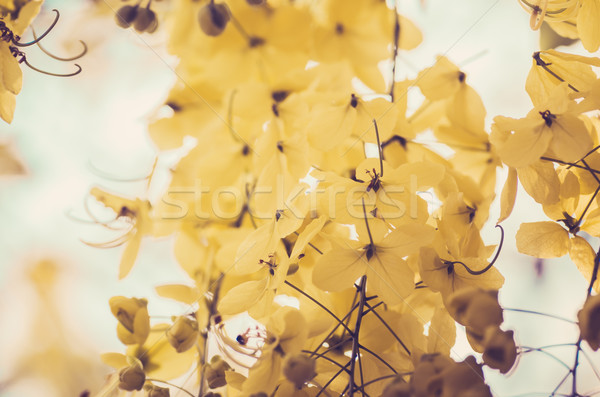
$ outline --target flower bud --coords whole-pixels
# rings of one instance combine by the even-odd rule
[[[438,375],[439,373],[455,364],[455,362],[450,358],[437,353],[433,354],[426,354],[422,355],[419,362],[416,366],[411,381],[411,385],[416,396],[423,396],[436,395],[436,392],[441,390],[441,379]]]
[[[600,348],[600,295],[595,295],[588,298],[583,307],[578,313],[579,326],[582,339],[586,341],[590,345],[591,349],[595,351]]]
[[[116,22],[120,27],[124,28],[128,28],[131,24],[136,18],[139,9],[138,5],[133,6],[131,5],[125,5],[118,10],[115,16]]]
[[[483,343],[484,349],[483,356],[483,360],[486,365],[492,368],[497,369],[504,374],[510,370],[514,364],[517,356],[517,352],[515,342],[513,336],[513,331],[503,331],[497,327],[493,326],[489,326],[485,331]]]
[[[179,354],[188,350],[196,343],[199,334],[197,322],[187,317],[181,316],[176,319],[173,325],[166,331],[166,335],[169,342]]]
[[[127,345],[136,344],[143,344],[146,340],[150,331],[149,317],[147,309],[147,299],[127,298],[120,296],[115,296],[108,301],[112,312],[119,322],[117,326],[117,335],[121,342]]]
[[[148,384],[143,388],[147,391],[146,397],[170,397],[170,390],[167,388],[165,388],[150,384]]]
[[[134,25],[134,29],[140,33],[144,32],[153,33],[158,26],[158,20],[155,13],[151,9],[147,8],[140,8],[135,18]]]
[[[145,374],[142,368],[139,364],[134,364],[130,366],[122,368],[119,372],[119,382],[118,387],[121,389],[126,391],[141,390],[145,382]]]
[[[198,17],[200,26],[203,32],[209,36],[218,36],[224,31],[230,18],[229,9],[225,4],[217,4],[212,2],[207,4],[200,9]]]
[[[287,379],[295,385],[299,390],[308,381],[316,376],[315,367],[315,360],[303,354],[296,354],[287,358],[283,368],[283,373]]]
[[[227,384],[225,375],[225,371],[231,369],[227,362],[226,362],[219,356],[214,356],[208,364],[204,368],[206,379],[210,388],[212,389],[224,386]]]
[[[487,291],[475,288],[465,288],[455,292],[450,296],[446,305],[449,313],[457,322],[469,328],[470,331],[478,335],[482,336],[488,326],[494,325],[499,326],[503,321],[503,313],[497,299],[497,291]]]
[[[447,368],[440,374],[442,382],[442,396],[476,395],[482,397],[493,397],[488,387],[484,382],[484,378],[482,369],[480,364],[478,364],[473,356],[468,356],[463,362],[457,363]]]

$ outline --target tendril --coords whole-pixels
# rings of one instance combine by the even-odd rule
[[[40,73],[47,75],[58,77],[71,77],[79,74],[82,70],[81,66],[77,64],[73,64],[77,69],[76,71],[71,73],[65,74],[60,74],[46,71],[38,68],[29,63],[26,58],[26,54],[19,50],[15,47],[10,47],[11,52],[14,57],[17,58],[19,63],[23,63],[33,70]]]
[[[60,15],[59,11],[57,9],[53,9],[53,10],[56,14],[56,16],[54,20],[50,26],[40,37],[36,37],[35,39],[30,42],[26,43],[19,43],[18,40],[16,41],[13,40],[13,44],[16,46],[21,47],[27,47],[38,43],[54,28],[57,23],[59,19]]]
[[[473,270],[467,266],[467,265],[460,261],[443,261],[447,265],[454,265],[458,264],[462,265],[469,274],[474,275],[481,275],[491,269],[496,262],[502,249],[504,238],[504,228],[500,225],[496,225],[497,228],[500,228],[501,232],[501,237],[498,249],[494,257],[490,263],[483,269],[479,270]]]
[[[87,52],[88,50],[87,44],[83,41],[79,40],[80,42],[83,46],[83,51],[79,54],[75,56],[66,58],[57,56],[53,54],[44,48],[41,44],[35,32],[35,30],[32,26],[32,32],[35,39],[38,40],[35,44],[40,48],[40,50],[50,57],[56,60],[65,62],[72,61],[82,58]]]

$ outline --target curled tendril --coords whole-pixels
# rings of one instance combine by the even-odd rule
[[[501,232],[501,237],[498,249],[494,257],[490,263],[483,269],[477,271],[470,268],[462,262],[458,261],[444,261],[444,264],[449,265],[454,265],[458,264],[462,265],[469,274],[478,276],[483,274],[493,267],[497,260],[502,249],[504,238],[504,228],[500,225],[496,225],[497,228],[500,228]]]
[[[88,49],[88,48],[85,42],[81,40],[79,40],[83,47],[83,51],[79,54],[75,56],[67,58],[61,57],[59,57],[53,54],[47,50],[41,45],[40,41],[41,37],[40,36],[39,40],[35,32],[35,30],[32,26],[32,31],[34,38],[38,41],[35,43],[40,49],[40,50],[50,57],[56,60],[61,61],[66,61],[64,62],[73,61],[81,58],[87,53]]]
[[[82,40],[83,50],[80,54],[73,57],[64,58],[56,56],[45,49],[40,43],[52,30],[56,25],[60,17],[60,12],[56,9],[52,9],[56,14],[55,19],[47,29],[38,37],[32,26],[32,29],[34,40],[26,43],[20,43],[20,36],[16,35],[8,28],[4,22],[0,20],[0,39],[10,44],[9,48],[13,57],[15,57],[19,63],[23,63],[36,72],[57,77],[71,77],[79,74],[82,70],[81,66],[77,64],[73,65],[78,69],[75,71],[70,73],[64,74],[49,72],[38,68],[29,63],[24,52],[19,49],[21,48],[28,47],[35,44],[47,55],[56,60],[63,61],[71,61],[79,59],[85,55],[88,49],[86,44]]]
[[[40,37],[36,37],[35,39],[30,42],[26,43],[21,43],[18,41],[19,39],[17,35],[17,40],[12,41],[15,46],[20,47],[27,47],[38,43],[54,28],[58,21],[60,17],[60,13],[57,9],[53,9],[53,10],[56,14],[56,16],[54,20],[50,26]]]
[[[73,64],[77,69],[76,71],[71,73],[65,74],[59,74],[51,72],[46,71],[38,68],[34,66],[27,61],[26,54],[15,47],[11,46],[10,49],[13,56],[17,59],[19,63],[23,63],[33,70],[40,73],[52,76],[59,77],[71,77],[79,74],[82,70],[81,66],[77,64]]]

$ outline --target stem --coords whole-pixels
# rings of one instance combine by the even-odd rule
[[[353,397],[355,384],[354,381],[354,374],[355,370],[356,358],[359,353],[359,335],[363,314],[363,310],[365,303],[366,275],[362,275],[360,282],[359,290],[360,296],[359,307],[356,321],[353,336],[353,340],[352,353],[350,361],[350,370],[348,388],[348,393],[349,397]],[[361,392],[364,397],[364,393],[362,390]],[[363,203],[363,210],[364,208],[364,201]],[[367,225],[368,228],[368,222]]]
[[[533,55],[533,59],[535,60],[537,65],[542,67],[543,69],[561,82],[565,82],[565,80],[549,68],[547,67],[552,64],[551,63],[547,63],[541,59],[540,54],[540,52],[535,52]],[[568,82],[568,87],[572,89],[575,93],[580,91],[578,90],[569,83]]]
[[[359,297],[359,292],[358,288],[357,288],[353,297],[352,305],[352,309],[344,319],[346,326],[348,326],[351,319],[351,315],[354,310],[359,307],[359,303],[357,303],[358,295]],[[346,332],[344,328],[342,331],[341,339],[343,339],[345,335]]]
[[[595,199],[597,195],[600,191],[600,183],[598,187],[599,188],[597,188],[587,204],[578,220],[575,224],[575,226],[579,226],[583,220],[584,217],[591,205]]]
[[[316,304],[320,307],[330,315],[342,326],[348,331],[351,336],[353,335],[353,332],[332,312],[326,307],[308,294],[297,287],[288,281],[287,280],[283,282]]]
[[[401,376],[407,375],[411,375],[414,373],[412,372],[406,372],[408,373],[399,374],[395,374],[385,375],[371,380],[365,383],[361,386],[356,389],[359,390],[363,389],[367,386],[374,383],[391,378],[398,377],[396,376],[403,375]]]
[[[377,317],[380,321],[388,330],[396,340],[397,340],[407,353],[410,357],[411,353],[410,351],[407,347],[403,342],[391,328],[383,318],[376,311],[372,309],[368,302],[365,302],[365,303]]]
[[[397,64],[396,60],[398,53],[398,46],[400,34],[400,29],[399,16],[397,6],[397,0],[395,0],[393,10],[395,19],[394,23],[393,42],[392,70],[391,86],[390,91],[391,102],[394,103],[394,90],[395,84],[396,64]]]
[[[319,397],[321,394],[325,392],[326,394],[326,388],[347,368],[350,363],[349,361],[345,366],[341,369],[325,384],[317,394],[315,397]]]
[[[312,352],[311,356],[317,354],[318,351],[323,345],[335,332],[340,326],[339,322],[317,346],[315,350]],[[342,318],[342,321],[345,322],[346,326],[348,325],[348,321],[345,320],[349,319],[353,311],[358,307],[358,302],[357,304],[353,305],[352,309]],[[344,329],[341,337],[340,340],[342,340],[345,335],[345,329]],[[332,347],[330,345],[327,351]]]
[[[383,149],[380,140],[380,138],[376,119],[373,119],[374,126],[376,135],[378,151],[379,156],[380,168],[380,173],[379,178],[383,177]],[[364,202],[363,200],[363,204],[364,206]]]
[[[566,162],[561,160],[542,156],[540,159],[542,160],[554,162],[565,165],[569,165],[569,167],[573,167],[587,170],[594,174],[600,174],[600,170],[598,170],[590,168],[573,163]]]
[[[539,352],[548,356],[556,361],[570,371],[571,367],[566,363],[555,355],[551,353],[547,352],[541,348],[533,348],[525,346],[521,346],[522,349],[526,349],[528,350],[521,351],[520,354],[524,354],[532,352]],[[569,344],[567,345],[571,345],[573,344]]]
[[[215,287],[209,307],[207,323],[207,329],[210,325],[210,322],[213,315],[217,314],[217,305],[220,293],[223,278],[225,274],[221,273],[220,274],[216,281]],[[200,369],[201,373],[200,378],[200,383],[198,397],[202,397],[204,392],[205,376],[204,368],[203,367],[207,360],[208,356],[208,350],[207,346],[208,338],[208,333],[204,338],[204,343],[203,354],[201,358],[201,362],[202,368]]]
[[[536,311],[522,309],[510,308],[503,308],[504,311],[510,311],[523,313],[534,314],[547,317],[556,319],[571,323],[572,324],[577,324],[576,322],[566,318],[559,316],[545,313],[541,313]]]
[[[336,361],[324,355],[327,353],[316,353],[312,352],[309,350],[302,350],[303,353],[311,354],[312,355],[316,355],[317,357],[322,358],[339,367],[347,372],[349,372],[348,371],[345,366],[343,366]]]

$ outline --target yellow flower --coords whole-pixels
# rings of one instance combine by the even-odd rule
[[[145,382],[146,377],[142,367],[140,363],[137,362],[127,367],[125,367],[119,370],[119,382],[118,387],[123,390],[130,391],[137,390],[141,390]]]
[[[432,227],[416,223],[400,225],[388,234],[388,226],[379,219],[369,218],[368,230],[358,223],[358,242],[347,243],[346,245],[337,245],[330,251],[320,257],[313,271],[313,283],[318,287],[327,291],[341,291],[352,286],[355,281],[362,275],[367,275],[367,287],[389,305],[401,303],[414,289],[414,272],[403,258],[418,251],[420,247],[430,244],[433,240],[434,232]]]
[[[245,394],[249,394],[263,392],[269,395],[274,391],[281,376],[282,366],[284,357],[299,353],[307,340],[309,327],[300,311],[290,307],[282,307],[272,315],[267,324],[267,335],[264,342],[261,355],[255,364],[250,369],[248,377],[244,383],[242,389]]]
[[[20,91],[22,87],[22,73],[16,55],[13,51],[19,49],[15,46],[11,46],[13,40],[17,40],[21,36],[40,10],[43,1],[34,0],[16,7],[12,4],[4,6],[0,10],[0,53],[0,70],[2,70],[2,78],[0,82],[0,117],[9,124],[12,120],[16,104],[16,96]],[[10,10],[10,13],[5,13],[4,9]],[[13,19],[12,15],[17,15],[18,17]]]
[[[90,245],[100,247],[114,247],[127,244],[123,252],[119,268],[119,279],[126,277],[134,266],[140,247],[143,235],[153,235],[153,223],[150,217],[151,206],[149,202],[139,199],[132,200],[120,197],[109,193],[99,188],[93,188],[90,193],[93,196],[106,207],[110,208],[117,214],[115,220],[119,219],[124,220],[130,224],[125,233],[116,239],[102,244],[97,244],[87,243]]]
[[[165,331],[169,328],[169,324],[157,324],[152,327],[149,336],[143,345],[130,345],[127,349],[126,354],[116,353],[106,353],[101,355],[101,358],[104,363],[118,370],[128,367],[137,362],[141,363],[145,375],[149,378],[164,380],[170,380],[182,375],[191,368],[192,364],[197,360],[197,353],[194,349],[190,349],[182,353],[178,353],[171,345],[165,336]]]
[[[533,164],[550,149],[558,159],[569,162],[575,162],[585,155],[592,147],[593,142],[589,131],[584,123],[573,110],[575,102],[569,100],[570,90],[565,82],[554,88],[547,102],[537,106],[524,118],[518,120],[500,116],[495,117],[490,138],[503,162],[512,167],[518,168]]]
[[[147,308],[147,299],[127,298],[120,296],[110,298],[109,302],[112,314],[117,318],[119,322],[117,326],[117,335],[123,344],[129,345],[136,344],[142,345],[146,340],[150,331],[149,318]]]
[[[187,317],[181,316],[175,320],[173,325],[167,330],[166,335],[169,342],[175,349],[179,353],[186,351],[193,347],[197,340],[199,335],[197,322]]]

